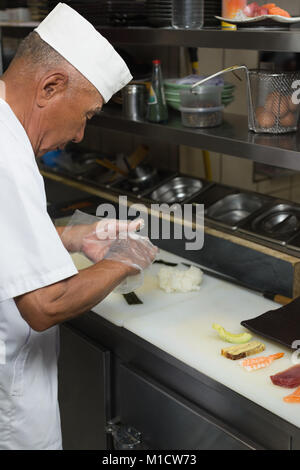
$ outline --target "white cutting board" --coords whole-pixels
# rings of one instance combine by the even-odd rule
[[[268,355],[280,352],[285,352],[285,357],[276,361],[268,368],[250,373],[241,368],[237,361],[231,361],[221,355],[221,348],[232,346],[220,339],[216,331],[212,329],[212,323],[217,322],[233,333],[240,333],[246,331],[239,323],[243,320],[248,319],[263,313],[268,310],[278,308],[278,304],[267,300],[249,291],[206,276],[201,290],[193,299],[161,309],[159,312],[138,318],[129,319],[124,322],[124,327],[139,336],[204,374],[221,383],[300,428],[300,405],[293,405],[284,403],[282,398],[293,391],[274,386],[270,380],[270,376],[292,366],[291,357],[291,352],[286,348],[253,334],[253,339],[263,342],[266,346],[266,351],[260,355]]]
[[[91,310],[118,326],[124,326],[124,322],[132,318],[138,318],[153,312],[157,312],[167,306],[176,304],[179,302],[185,302],[189,299],[194,299],[198,298],[198,292],[193,292],[185,294],[178,294],[174,295],[168,294],[158,288],[157,274],[163,265],[154,264],[144,272],[144,285],[135,291],[139,298],[143,301],[143,305],[129,305],[121,294],[112,293],[99,304]],[[73,254],[72,258],[78,270],[93,265],[85,256],[80,254]],[[160,251],[158,258],[168,261],[179,263],[182,261],[188,262],[188,261],[175,255],[168,253],[164,251]]]
[[[223,342],[212,328],[212,323],[217,322],[233,333],[240,333],[246,331],[240,324],[241,320],[252,318],[269,310],[279,308],[278,304],[268,300],[255,293],[220,280],[204,275],[200,291],[186,294],[167,294],[158,288],[156,277],[161,265],[154,264],[145,275],[145,284],[135,292],[144,301],[143,305],[129,306],[120,294],[111,294],[101,303],[91,310],[117,325],[125,328],[204,374],[219,382],[300,428],[300,405],[285,404],[281,399],[292,391],[273,385],[269,376],[292,366],[291,351],[277,344],[254,335],[253,339],[262,341],[266,346],[266,351],[259,355],[267,355],[279,352],[285,352],[285,357],[273,363],[269,368],[251,373],[244,371],[237,362],[224,358],[220,353],[222,348],[231,344]],[[172,262],[189,261],[164,251],[160,251],[159,258]],[[83,255],[72,255],[78,270],[91,264]]]

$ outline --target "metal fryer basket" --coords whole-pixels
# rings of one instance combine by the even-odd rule
[[[255,70],[248,70],[248,79],[248,107],[249,129],[257,133],[269,133],[278,134],[297,131],[300,107],[295,100],[295,89],[296,81],[300,79],[300,72],[294,72],[272,73],[267,71]]]
[[[196,92],[196,88],[210,79],[222,74],[229,72],[234,72],[240,69],[244,69],[246,73],[248,102],[248,125],[250,130],[256,133],[265,133],[278,134],[291,132],[297,130],[300,110],[300,104],[297,98],[297,88],[300,82],[300,71],[276,73],[262,70],[250,70],[244,65],[235,65],[203,79],[192,86],[192,92]]]

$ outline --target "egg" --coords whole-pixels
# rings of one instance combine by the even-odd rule
[[[261,107],[257,107],[255,113],[257,121],[259,117],[262,113],[266,112],[265,111],[263,106],[262,105]]]
[[[287,115],[280,119],[280,125],[283,127],[294,127],[296,123],[296,115],[290,112]]]
[[[271,113],[267,111],[263,111],[262,113],[261,111],[257,117],[257,121],[258,125],[262,128],[268,129],[274,126],[276,121],[275,116]]]
[[[288,100],[289,110],[292,112],[296,112],[298,110],[299,106],[299,104],[297,103],[295,104],[292,99],[292,96],[290,96],[289,98],[288,96]]]
[[[274,92],[269,94],[266,100],[265,107],[265,109],[269,112],[274,113],[275,116],[279,116],[282,117],[286,115],[289,111],[289,102],[287,97],[283,95],[278,92]]]

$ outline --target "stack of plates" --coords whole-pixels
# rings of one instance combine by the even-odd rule
[[[167,104],[174,109],[179,110],[180,106],[180,90],[186,88],[190,88],[190,85],[180,84],[176,83],[178,79],[168,79],[164,81],[165,93]],[[224,88],[222,92],[222,105],[227,106],[234,101],[234,93],[235,85],[228,82],[224,82]]]
[[[50,2],[46,1],[36,0],[27,0],[27,4],[31,14],[31,19],[34,21],[42,21],[48,14],[50,10],[49,5]]]
[[[150,24],[154,26],[171,26],[172,20],[172,0],[147,0],[147,5],[148,19]],[[204,26],[208,26],[219,25],[219,21],[214,17],[221,14],[222,6],[222,0],[205,0],[204,5]]]
[[[148,20],[151,25],[161,27],[166,26],[170,26],[172,21],[172,0],[147,0],[147,10]]]
[[[218,19],[214,17],[220,15],[222,11],[222,1],[220,0],[205,0],[204,3],[204,26],[219,26],[219,25]]]
[[[64,4],[65,3],[77,11],[90,22],[95,25],[109,24],[108,23],[106,4],[106,0],[101,1],[97,0],[64,0]],[[51,11],[60,1],[50,0],[48,2]]]
[[[68,0],[64,2],[73,8],[95,26],[105,25],[124,26],[132,26],[143,25],[147,23],[146,8],[146,0]],[[58,2],[58,1],[48,0],[52,10]]]
[[[4,9],[5,8],[10,9],[23,8],[27,8],[27,0],[6,0],[6,2],[2,1],[2,3],[0,0],[0,9]],[[42,3],[41,1],[40,3]]]
[[[109,19],[109,24],[117,26],[138,26],[147,24],[146,5],[146,0],[107,0],[103,2],[107,11]]]

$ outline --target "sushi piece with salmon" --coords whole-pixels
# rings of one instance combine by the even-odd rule
[[[271,363],[283,357],[285,353],[279,353],[268,356],[263,356],[241,360],[239,363],[244,369],[250,372],[253,371],[265,368],[271,365]]]
[[[300,387],[299,387],[291,394],[283,398],[283,400],[287,403],[300,403]]]

